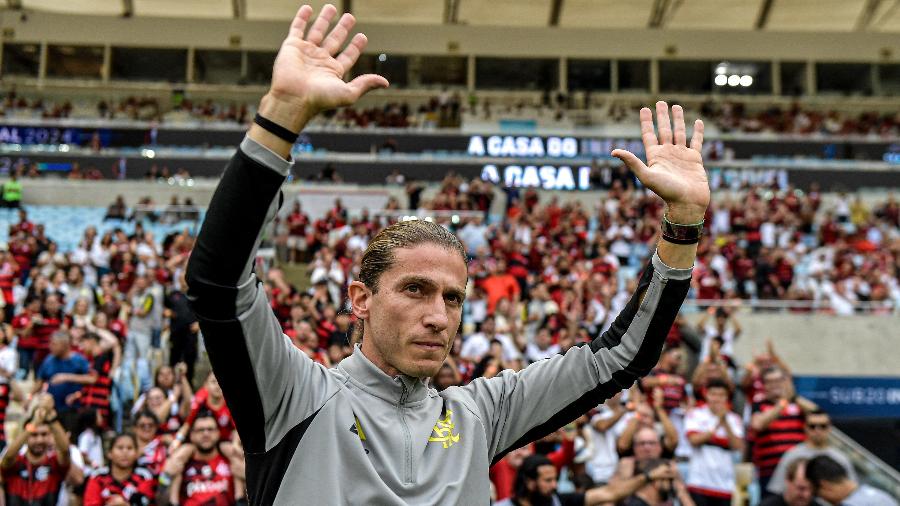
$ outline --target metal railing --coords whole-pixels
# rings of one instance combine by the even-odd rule
[[[818,300],[750,299],[688,299],[684,301],[684,307],[705,309],[711,307],[720,307],[739,310],[781,312],[797,314],[802,313],[833,313],[834,309],[830,301],[826,299]],[[900,309],[896,301],[888,300],[884,301],[859,301],[850,303],[856,313],[878,313],[889,314]]]

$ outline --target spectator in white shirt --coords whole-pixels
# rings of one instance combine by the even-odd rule
[[[744,427],[739,416],[729,410],[728,403],[730,396],[730,390],[727,384],[718,380],[710,380],[706,388],[706,405],[689,410],[685,420],[686,436],[695,450],[690,459],[687,486],[695,503],[699,506],[730,506],[732,493],[735,487],[733,452],[743,450]]]
[[[460,353],[463,358],[471,361],[477,364],[490,350],[491,342],[495,340],[500,342],[502,346],[503,361],[514,361],[522,359],[521,354],[510,336],[496,333],[495,318],[493,315],[488,315],[482,323],[480,331],[465,338]]]
[[[526,348],[525,357],[529,363],[536,362],[543,359],[548,358],[560,353],[561,349],[559,344],[553,344],[550,329],[546,327],[542,327],[538,331],[534,338],[534,342],[528,344]]]
[[[591,454],[589,459],[586,463],[586,471],[596,484],[606,484],[612,477],[616,469],[619,458],[616,446],[616,440],[623,431],[626,422],[623,417],[626,413],[625,407],[622,403],[622,391],[598,406],[598,412],[590,419],[589,432],[591,440]]]

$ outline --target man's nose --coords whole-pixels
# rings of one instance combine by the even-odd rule
[[[427,305],[423,319],[423,324],[437,333],[444,331],[449,326],[449,320],[447,316],[446,304],[441,295],[436,296],[428,299]]]

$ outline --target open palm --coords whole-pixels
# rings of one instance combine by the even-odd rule
[[[355,63],[367,43],[366,36],[358,32],[344,48],[348,36],[355,23],[355,18],[350,14],[344,14],[332,30],[327,31],[338,10],[332,5],[327,3],[310,27],[309,22],[314,9],[307,5],[302,6],[292,22],[288,36],[283,43],[275,60],[270,93],[277,98],[304,107],[310,115],[329,109],[353,104],[358,98],[371,89],[389,86],[385,77],[373,74],[362,75],[346,83],[343,77]]]
[[[630,151],[615,149],[611,154],[621,159],[635,174],[642,183],[661,197],[670,207],[678,207],[681,212],[692,217],[702,218],[704,212],[709,203],[710,193],[707,176],[702,161],[703,124],[701,120],[696,120],[690,146],[687,143],[683,109],[679,105],[672,106],[672,114],[674,122],[674,133],[668,112],[668,105],[661,101],[656,104],[658,135],[654,132],[652,114],[649,108],[640,109],[641,133],[647,159],[646,165]]]

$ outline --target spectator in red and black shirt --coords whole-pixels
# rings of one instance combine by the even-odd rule
[[[44,360],[50,352],[50,344],[51,336],[63,326],[67,327],[71,326],[71,319],[64,313],[62,304],[59,295],[54,293],[48,293],[44,298],[41,312],[36,319],[32,319],[34,323],[31,330],[31,336],[34,340],[35,349],[34,362],[36,369]]]
[[[785,452],[806,439],[805,429],[804,410],[812,410],[815,406],[811,403],[795,396],[791,378],[779,368],[769,368],[762,375],[765,393],[765,400],[753,404],[753,414],[751,420],[751,427],[754,432],[752,440],[752,461],[757,470],[761,490],[766,491],[770,478]]]
[[[132,434],[118,434],[112,441],[110,449],[107,455],[110,463],[109,467],[100,469],[87,481],[83,504],[85,506],[144,506],[154,504],[156,489],[156,479],[150,471],[136,465],[138,455],[136,439]]]
[[[159,504],[177,504],[183,506],[234,506],[238,499],[244,496],[244,478],[235,474],[235,464],[219,450],[219,429],[215,415],[206,410],[197,415],[190,429],[190,444],[186,444],[179,448],[167,461],[160,479]]]
[[[18,284],[19,270],[19,266],[6,248],[0,249],[0,295],[5,303],[4,310],[4,321],[8,322],[12,321],[15,307],[15,302],[13,294],[14,287]]]
[[[191,406],[191,410],[183,426],[176,435],[176,439],[181,442],[187,438],[189,429],[199,413],[208,411],[212,414],[219,428],[221,441],[230,441],[234,428],[234,423],[228,407],[225,402],[222,390],[214,374],[210,373],[204,386],[196,392]]]
[[[102,347],[100,335],[89,331],[84,337],[81,343],[82,351],[89,362],[90,366],[89,374],[94,378],[92,383],[86,384],[82,389],[81,402],[82,406],[96,410],[98,414],[98,427],[105,428],[110,426],[111,415],[110,410],[110,402],[112,387],[111,371],[119,366],[121,359],[121,353],[116,341],[112,352]]]
[[[16,350],[11,344],[15,336],[12,327],[5,322],[0,325],[0,429],[5,428],[6,416],[6,412],[10,399],[12,384],[12,380],[16,373],[18,365],[17,360]],[[0,430],[0,453],[6,446],[6,430]]]
[[[32,416],[9,446],[0,461],[0,469],[5,487],[6,499],[6,506],[56,506],[61,485],[66,476],[70,464],[69,457],[69,441],[54,409],[41,406],[37,408]],[[27,451],[20,453],[21,448],[27,443]]]
[[[34,335],[34,327],[37,322],[40,321],[41,299],[35,296],[31,296],[24,301],[24,310],[13,318],[11,324],[18,337],[17,347],[19,354],[19,368],[23,370],[26,375],[31,368],[37,369],[40,363],[35,364],[35,357],[39,343]]]
[[[154,475],[158,475],[162,471],[162,467],[168,455],[166,444],[162,441],[162,436],[158,435],[158,432],[160,424],[158,419],[152,411],[144,409],[135,417],[134,427],[136,436],[138,457],[137,458],[137,465],[150,470]]]

